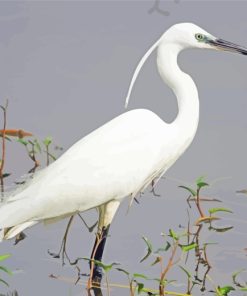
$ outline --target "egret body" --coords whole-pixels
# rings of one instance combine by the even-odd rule
[[[121,115],[99,128],[76,143],[57,160],[48,167],[39,172],[26,184],[11,195],[0,206],[0,225],[4,239],[12,238],[25,229],[39,222],[51,222],[94,208],[99,208],[99,217],[98,232],[104,234],[103,239],[95,255],[95,259],[101,260],[106,237],[111,222],[121,201],[128,196],[133,197],[163,175],[181,155],[191,143],[197,130],[199,115],[199,104],[197,88],[191,77],[180,69],[177,63],[178,54],[184,49],[193,48],[222,49],[247,54],[246,49],[213,36],[194,24],[188,23],[184,23],[171,26],[147,52],[141,60],[138,65],[132,79],[126,101],[127,106],[133,85],[143,64],[150,54],[157,48],[157,66],[162,79],[173,91],[177,98],[179,112],[174,121],[168,124],[151,111],[143,109],[132,110]],[[94,273],[94,278],[98,275],[97,267]]]

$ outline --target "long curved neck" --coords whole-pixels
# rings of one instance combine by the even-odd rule
[[[158,46],[157,59],[157,63],[159,72],[161,76],[164,81],[173,91],[177,98],[178,106],[178,114],[175,120],[170,124],[174,127],[179,130],[179,133],[181,133],[181,137],[191,142],[194,136],[197,129],[199,117],[199,102],[197,88],[194,82],[190,76],[182,71],[179,67],[177,63],[177,58],[179,53],[183,48],[176,44],[168,43],[167,45],[164,41],[163,45],[162,43]]]

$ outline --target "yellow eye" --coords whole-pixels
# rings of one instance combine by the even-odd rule
[[[199,41],[203,41],[205,37],[203,34],[197,33],[199,34],[195,34],[195,38]]]

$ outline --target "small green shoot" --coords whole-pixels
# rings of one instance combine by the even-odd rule
[[[214,214],[218,212],[224,212],[233,213],[231,209],[225,208],[211,208],[208,210],[210,214]]]
[[[202,187],[209,186],[209,184],[204,181],[204,178],[206,177],[202,176],[200,177],[196,180],[197,191],[198,189],[199,191]]]
[[[147,238],[143,236],[142,238],[146,244],[147,248],[147,252],[145,256],[140,260],[140,263],[144,261],[152,254],[153,250],[152,244],[151,243]]]
[[[235,290],[236,289],[231,286],[227,286],[221,287],[218,286],[216,291],[217,295],[218,296],[228,296],[228,295],[230,292]]]
[[[198,246],[197,243],[192,243],[194,242],[191,243],[187,245],[179,245],[181,248],[183,252],[187,252],[194,249]]]
[[[169,229],[169,235],[167,236],[169,236],[175,240],[176,242],[179,238],[178,234],[171,229]]]
[[[9,269],[4,266],[0,266],[0,271],[2,271],[8,274],[8,275],[12,275],[12,273]],[[12,255],[8,254],[3,254],[5,255],[0,255],[0,261],[3,261],[7,259]],[[9,286],[7,282],[1,278],[0,277],[0,282],[7,286]]]
[[[47,136],[43,141],[43,143],[47,148],[52,142],[52,137],[51,136]]]
[[[178,187],[181,188],[182,188],[188,191],[189,191],[189,192],[194,198],[196,195],[196,191],[193,189],[189,187],[181,185],[181,186]]]

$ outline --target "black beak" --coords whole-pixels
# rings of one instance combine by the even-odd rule
[[[211,39],[207,41],[209,42],[208,43],[214,47],[219,50],[223,50],[233,52],[239,53],[245,55],[247,55],[247,48],[245,48],[236,44],[226,41],[222,39]]]

